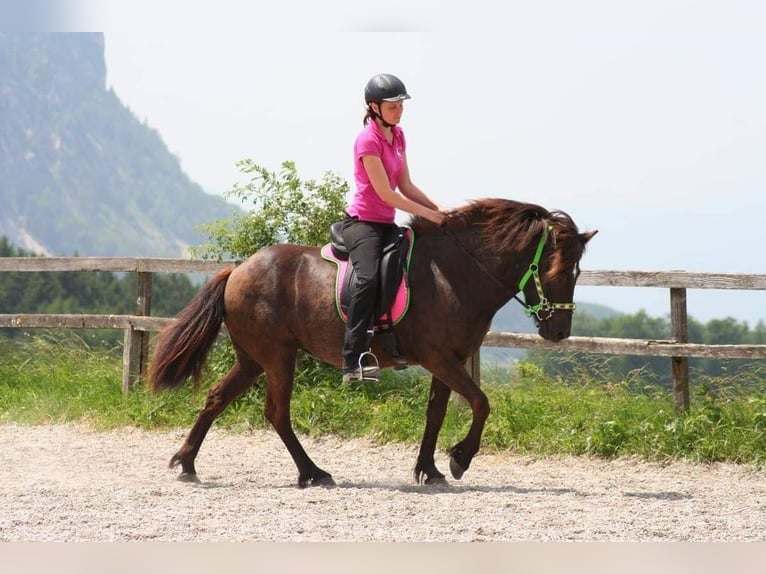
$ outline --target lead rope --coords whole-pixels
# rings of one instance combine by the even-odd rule
[[[448,228],[444,228],[445,233],[450,236],[460,248],[473,262],[483,273],[506,292],[510,290],[504,283],[495,277],[495,275],[488,270],[462,243]],[[517,297],[515,293],[513,297]]]

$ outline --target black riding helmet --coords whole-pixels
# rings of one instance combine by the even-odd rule
[[[388,128],[392,126],[383,117],[374,110],[370,104],[377,103],[379,106],[381,102],[397,102],[401,100],[409,100],[410,96],[404,86],[404,82],[392,74],[378,74],[373,76],[364,88],[364,100],[367,105],[367,117],[371,116],[379,119],[382,124]]]
[[[383,101],[396,101],[408,99],[411,97],[407,92],[406,88],[401,80],[392,74],[377,74],[370,79],[365,88],[365,102],[368,104],[375,102],[379,103]]]

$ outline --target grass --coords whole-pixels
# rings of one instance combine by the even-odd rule
[[[609,376],[606,371],[596,380],[577,373],[567,382],[547,375],[533,364],[522,363],[511,371],[485,368],[482,387],[490,399],[492,411],[484,431],[482,448],[486,451],[511,451],[536,457],[563,454],[604,457],[633,456],[655,461],[682,459],[704,462],[723,461],[763,466],[766,461],[766,379],[759,369],[738,377],[694,380],[692,406],[688,413],[675,412],[670,391],[651,382],[640,371],[620,380]],[[148,429],[190,427],[204,402],[207,389],[225,370],[229,360],[226,345],[215,348],[203,384],[196,391],[190,383],[177,391],[155,395],[141,385],[126,395],[121,392],[121,348],[92,347],[80,339],[56,340],[37,337],[21,341],[0,339],[0,422],[24,424],[84,422],[97,429],[131,426]],[[423,430],[430,379],[421,369],[385,373],[378,384],[341,385],[339,372],[308,361],[298,375],[292,405],[293,424],[298,433],[315,436],[329,434],[344,437],[366,437],[379,442],[419,443]],[[269,427],[263,416],[264,390],[260,382],[225,411],[215,424],[234,431]],[[471,422],[470,410],[455,401],[450,406],[440,437],[439,448],[446,449],[463,438]]]

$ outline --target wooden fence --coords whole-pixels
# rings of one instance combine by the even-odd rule
[[[766,345],[709,345],[688,343],[687,289],[766,290],[766,274],[695,273],[680,271],[657,272],[639,271],[594,271],[583,270],[577,285],[627,287],[656,287],[669,289],[670,297],[671,340],[643,340],[573,336],[559,343],[548,342],[536,335],[489,331],[484,340],[484,346],[507,347],[605,354],[671,357],[675,405],[680,410],[689,410],[689,378],[688,357],[703,357],[721,359],[766,359]],[[138,279],[136,315],[56,314],[0,314],[0,328],[104,328],[125,330],[124,343],[122,386],[126,392],[145,370],[148,360],[150,333],[158,330],[171,319],[151,316],[152,273],[212,273],[237,265],[235,261],[214,262],[156,258],[40,257],[0,258],[0,272],[32,272],[99,271],[136,273]],[[467,365],[475,381],[480,379],[479,359],[477,355]]]

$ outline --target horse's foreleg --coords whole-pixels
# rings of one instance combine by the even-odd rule
[[[456,479],[461,479],[464,473],[468,469],[473,458],[479,449],[484,426],[489,414],[489,402],[485,394],[476,387],[474,392],[470,392],[463,396],[465,397],[471,407],[473,416],[472,424],[466,437],[460,442],[451,448],[449,452],[450,458],[450,469],[452,476]]]
[[[488,398],[479,388],[466,371],[462,363],[445,359],[434,362],[432,371],[430,366],[423,365],[442,381],[453,391],[464,397],[472,409],[472,423],[468,433],[464,439],[449,450],[451,475],[456,479],[460,479],[469,467],[473,458],[478,451],[485,423],[490,411]]]
[[[209,390],[205,405],[188,434],[182,446],[170,460],[169,467],[174,468],[180,464],[182,471],[178,479],[193,482],[198,481],[194,462],[204,439],[213,422],[231,402],[250,388],[262,372],[261,367],[253,363],[249,368],[244,368],[238,360],[230,371],[217,383]]]
[[[292,427],[290,415],[290,403],[292,395],[295,360],[294,355],[291,359],[282,361],[280,365],[267,367],[267,389],[264,414],[280,437],[295,463],[299,473],[298,486],[302,488],[309,486],[331,486],[335,484],[330,474],[316,466],[303,448]]]
[[[445,483],[445,476],[436,468],[434,456],[438,435],[443,423],[446,413],[450,391],[449,387],[433,376],[428,402],[425,428],[414,472],[416,483],[441,484]]]

